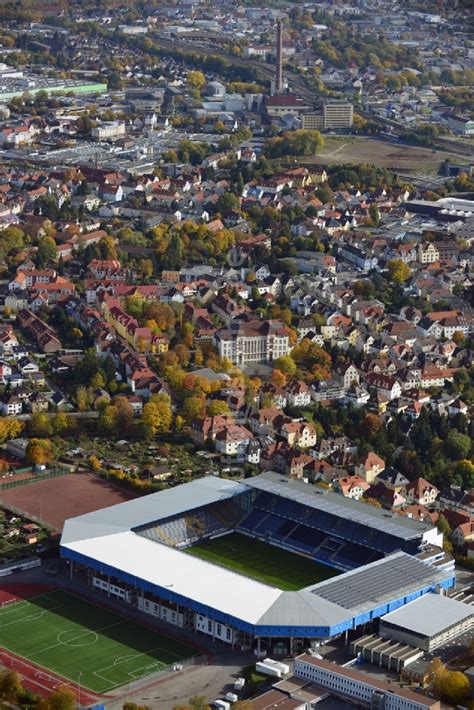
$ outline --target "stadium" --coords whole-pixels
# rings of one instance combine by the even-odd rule
[[[295,653],[319,641],[334,638],[384,615],[429,592],[443,593],[455,584],[453,560],[442,551],[442,536],[436,527],[273,473],[268,472],[236,483],[213,476],[67,520],[61,540],[61,555],[69,562],[71,577],[78,571],[87,573],[90,587],[170,623],[241,649],[272,653]]]

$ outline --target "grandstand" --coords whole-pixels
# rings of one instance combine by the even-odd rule
[[[309,640],[329,638],[386,614],[427,592],[445,590],[454,584],[454,567],[442,555],[427,555],[427,549],[439,550],[443,537],[434,526],[390,513],[269,471],[238,483],[210,477],[66,521],[60,551],[74,569],[88,569],[91,585],[169,622],[242,648],[263,644],[268,652],[285,638],[293,651],[305,647]],[[296,571],[301,574],[302,589],[295,587]],[[266,555],[271,563],[266,571],[261,569]],[[240,544],[220,542],[228,536]],[[191,554],[183,554],[189,548],[202,545]],[[340,572],[336,580],[324,579]]]

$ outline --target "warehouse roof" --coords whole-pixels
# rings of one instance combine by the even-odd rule
[[[474,607],[446,596],[435,594],[427,594],[398,609],[380,618],[382,623],[388,623],[400,627],[409,632],[413,632],[428,637],[434,637],[451,627],[471,617],[474,625]]]

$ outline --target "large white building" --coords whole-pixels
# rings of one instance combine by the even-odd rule
[[[233,320],[228,328],[217,331],[214,337],[220,356],[227,358],[236,365],[269,362],[289,353],[290,347],[288,330],[282,321],[274,320],[263,320],[241,321]]]
[[[294,675],[314,683],[335,695],[340,696],[359,706],[383,710],[437,710],[441,707],[439,701],[427,697],[378,679],[350,668],[338,666],[334,663],[307,654],[303,654],[295,659],[294,668]]]

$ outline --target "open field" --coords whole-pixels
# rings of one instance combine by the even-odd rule
[[[109,611],[62,591],[51,591],[29,599],[9,603],[0,608],[0,635],[2,645],[9,651],[20,656],[96,693],[105,693],[125,684],[145,677],[174,663],[197,654],[197,649],[124,619]]]
[[[431,173],[436,174],[442,162],[446,159],[456,163],[463,163],[462,156],[448,151],[434,151],[430,149],[404,145],[381,140],[363,137],[347,136],[335,137],[326,135],[323,151],[313,158],[302,158],[301,162],[308,165],[312,163],[328,165],[347,163],[353,164],[366,163],[373,164],[378,167],[402,172],[407,171],[415,173]]]
[[[184,552],[219,565],[285,591],[294,591],[337,575],[339,571],[299,555],[237,533],[233,533],[187,548]]]
[[[60,531],[66,519],[129,500],[135,496],[131,493],[121,489],[97,478],[84,473],[74,473],[6,490],[0,491],[0,503],[11,505],[51,526]]]

